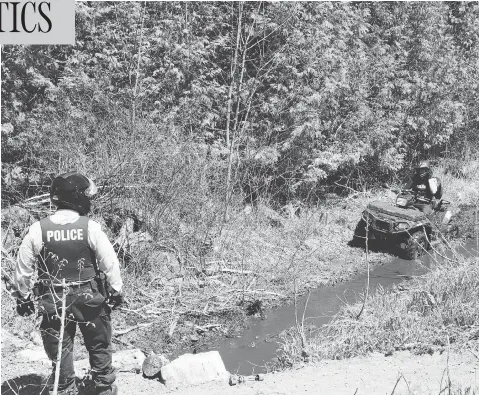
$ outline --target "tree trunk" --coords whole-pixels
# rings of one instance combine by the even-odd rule
[[[134,135],[136,128],[136,109],[137,105],[138,87],[140,76],[140,70],[142,50],[143,34],[144,20],[146,8],[146,0],[142,9],[141,16],[140,39],[139,41],[138,54],[135,83],[133,92],[132,107],[132,129]]]
[[[231,67],[230,80],[228,95],[226,121],[226,143],[229,153],[228,162],[228,166],[226,182],[225,207],[223,217],[223,221],[226,222],[228,217],[228,213],[231,185],[231,175],[232,151],[233,140],[230,136],[230,131],[232,107],[233,86],[235,85],[235,78],[237,67],[242,25],[243,2],[238,2],[238,23],[235,49]]]

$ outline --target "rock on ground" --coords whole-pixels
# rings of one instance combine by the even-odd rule
[[[145,355],[141,350],[137,349],[130,350],[126,350],[118,351],[113,353],[112,362],[114,368],[119,372],[139,372],[145,359]],[[89,359],[82,359],[74,362],[75,372],[78,377],[84,377],[90,369]]]
[[[161,380],[168,389],[173,389],[190,386],[193,386],[213,381],[226,381],[229,375],[225,368],[224,364],[218,351],[212,351],[196,354],[185,354],[179,357],[168,364],[161,368]]]
[[[142,367],[143,374],[148,378],[153,378],[159,375],[161,368],[170,362],[166,357],[160,354],[156,354],[152,351],[146,358],[143,362]]]
[[[18,359],[21,360],[28,362],[36,363],[40,363],[46,365],[51,365],[51,363],[46,354],[43,348],[44,347],[35,347],[33,348],[29,348],[19,351],[17,354]]]

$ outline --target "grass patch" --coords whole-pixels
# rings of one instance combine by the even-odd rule
[[[379,198],[372,194],[360,194],[353,198],[341,199],[333,196],[313,208],[304,209],[298,216],[286,212],[275,212],[263,204],[252,210],[237,209],[231,212],[231,218],[218,236],[214,238],[212,248],[204,255],[197,254],[193,249],[166,249],[158,246],[163,242],[154,240],[140,242],[130,250],[130,257],[123,265],[124,292],[130,303],[129,309],[113,313],[114,330],[123,330],[145,323],[154,323],[114,338],[114,349],[135,347],[170,354],[181,348],[202,350],[220,337],[236,335],[241,330],[245,315],[261,314],[264,309],[277,305],[292,302],[295,279],[298,295],[302,294],[309,288],[334,284],[366,270],[362,249],[348,246],[361,212],[369,200]],[[2,306],[2,326],[20,335],[27,321],[30,332],[34,330],[35,321],[15,316],[14,301],[4,296]],[[391,257],[381,252],[370,253],[371,265],[380,264]],[[11,272],[15,261],[4,260],[6,269]],[[9,253],[14,257],[15,247]]]
[[[304,210],[297,216],[274,212],[265,205],[259,205],[255,210],[235,210],[219,236],[215,238],[211,251],[203,257],[184,254],[181,263],[169,253],[169,259],[148,257],[150,270],[132,273],[124,271],[125,292],[132,303],[130,309],[138,312],[123,312],[115,318],[115,328],[130,327],[138,323],[156,322],[153,326],[133,332],[121,337],[122,341],[144,349],[152,348],[155,352],[174,353],[181,349],[202,351],[223,336],[236,336],[242,331],[244,318],[252,313],[261,315],[265,309],[292,301],[295,278],[298,285],[297,294],[304,294],[308,288],[330,285],[346,280],[358,273],[366,270],[362,249],[348,246],[361,212],[367,203],[375,195],[360,195],[353,199],[336,199],[317,207]],[[370,254],[371,266],[380,264],[391,257],[381,251]],[[205,332],[200,328],[205,328],[214,328]]]
[[[297,328],[292,328],[284,334],[280,351],[279,363],[276,368],[287,367],[315,358],[342,359],[377,351],[389,354],[395,351],[408,349],[419,354],[442,350],[449,345],[479,350],[479,258],[462,258],[460,254],[453,254],[455,261],[436,262],[432,270],[426,275],[388,290],[380,289],[366,301],[344,306],[330,324],[312,333],[305,333]],[[472,160],[467,162],[455,161],[451,163],[444,163],[434,169],[434,175],[442,179],[445,199],[450,200],[461,234],[474,239],[479,250],[479,226],[477,214],[479,203],[479,160]],[[458,241],[434,247],[442,253],[446,253],[448,249],[458,247]],[[393,195],[383,195],[381,199],[394,199]],[[308,338],[305,346],[303,338]],[[365,260],[363,254],[360,259]]]
[[[479,205],[479,159],[472,160],[466,162],[456,161],[450,161],[439,165],[434,168],[434,175],[439,177],[443,186],[443,197],[458,206],[464,205],[475,206]]]
[[[306,350],[300,348],[300,334],[293,330],[290,331],[288,340],[283,346],[284,359],[291,364],[304,360],[305,354],[320,359],[340,359],[363,355],[374,351],[389,354],[397,350],[410,350],[417,354],[431,353],[441,351],[450,346],[459,349],[469,349],[478,355],[479,349],[479,262],[476,257],[453,262],[439,264],[425,275],[388,290],[380,289],[369,299],[359,319],[357,317],[363,302],[344,306],[330,324],[324,326],[313,336],[309,338]]]
[[[137,244],[132,244],[123,263],[122,272],[125,285],[124,292],[130,303],[129,308],[115,314],[113,318],[115,330],[123,330],[142,324],[150,324],[115,338],[114,347],[118,349],[136,347],[166,353],[176,353],[181,347],[200,350],[222,336],[233,336],[241,330],[244,317],[249,314],[261,314],[264,309],[284,303],[292,303],[295,285],[298,296],[304,294],[308,289],[335,284],[367,270],[363,249],[351,247],[349,243],[361,213],[369,201],[380,200],[394,202],[396,195],[390,191],[380,190],[373,192],[358,193],[346,198],[330,195],[314,207],[302,208],[298,213],[293,206],[281,212],[270,209],[267,204],[245,209],[239,204],[230,210],[230,217],[226,225],[214,224],[207,228],[212,240],[212,247],[202,252],[198,241],[206,238],[195,224],[181,224],[178,237],[162,240],[162,232],[147,236],[139,230],[132,234]],[[2,326],[18,333],[22,332],[26,320],[15,315],[14,301],[5,296],[2,305]],[[371,268],[390,259],[386,251],[370,251],[369,262]],[[451,181],[442,176],[446,192],[452,189]],[[13,261],[4,260],[4,267],[10,272],[13,267]],[[112,241],[118,236],[113,229],[106,229]],[[35,321],[28,322],[28,333],[35,328]],[[15,248],[10,248],[11,257],[15,256]],[[96,219],[105,224],[101,217]]]

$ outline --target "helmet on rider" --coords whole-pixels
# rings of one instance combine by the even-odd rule
[[[79,173],[75,172],[69,172],[57,176],[52,182],[50,190],[50,198],[53,204],[54,204],[59,208],[76,210],[81,215],[86,215],[90,211],[91,205],[90,199],[97,193],[97,188],[93,181]]]
[[[416,175],[419,179],[424,180],[431,176],[430,164],[428,160],[423,160],[415,167]]]

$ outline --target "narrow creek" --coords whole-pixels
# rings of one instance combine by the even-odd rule
[[[218,350],[229,372],[240,374],[264,373],[266,371],[265,364],[275,358],[278,347],[278,333],[295,325],[295,308],[291,304],[273,310],[267,311],[265,319],[253,317],[247,322],[248,328],[241,336],[224,340],[210,350]],[[328,323],[339,310],[342,305],[359,301],[366,290],[367,274],[361,274],[348,281],[335,286],[319,288],[311,292],[305,315],[305,325],[313,325],[317,328]],[[387,289],[403,281],[425,274],[433,261],[433,257],[426,255],[419,261],[410,261],[396,258],[370,271],[370,294],[380,287]],[[457,252],[464,256],[479,256],[475,240],[470,240]],[[297,301],[299,321],[307,298],[304,297]]]

